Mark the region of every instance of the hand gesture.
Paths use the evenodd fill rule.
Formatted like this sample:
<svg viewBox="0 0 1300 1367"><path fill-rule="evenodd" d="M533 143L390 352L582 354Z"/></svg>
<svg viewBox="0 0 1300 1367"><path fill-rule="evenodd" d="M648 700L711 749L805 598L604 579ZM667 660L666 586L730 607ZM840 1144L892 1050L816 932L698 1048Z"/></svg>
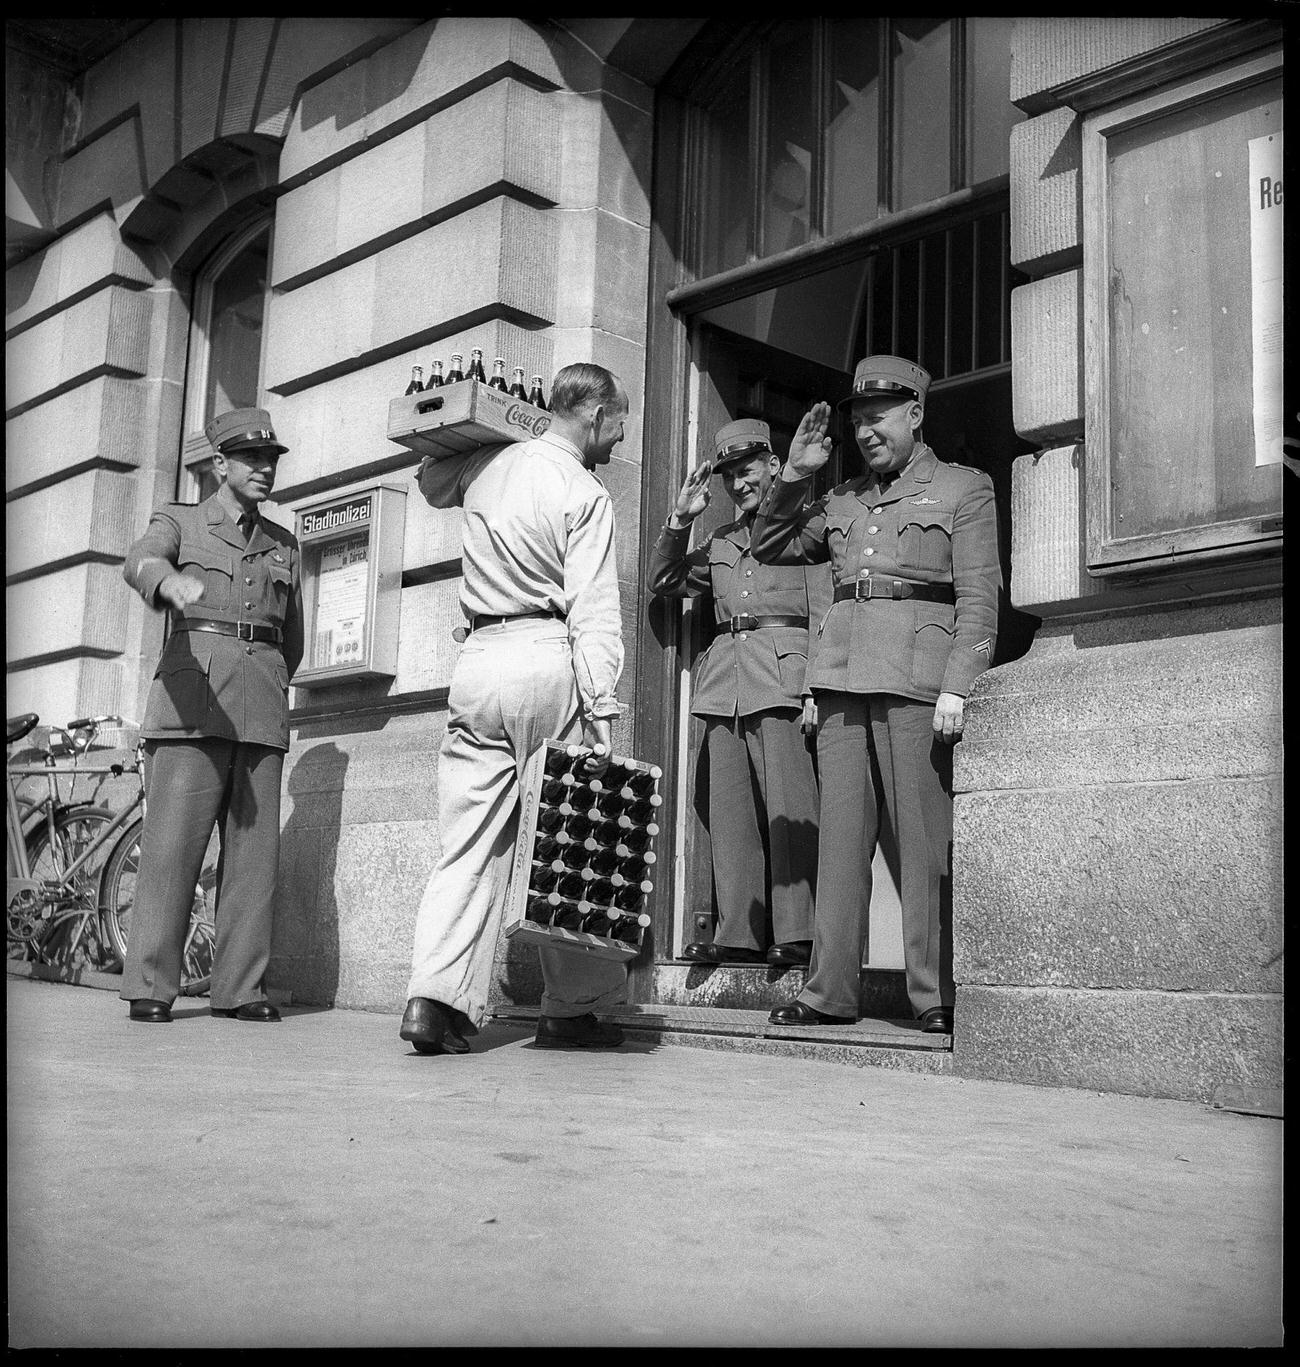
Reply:
<svg viewBox="0 0 1300 1367"><path fill-rule="evenodd" d="M696 468L688 477L683 484L676 501L673 512L677 520L683 524L688 524L701 514L707 507L711 498L709 484L712 473L712 464L706 461Z"/></svg>
<svg viewBox="0 0 1300 1367"><path fill-rule="evenodd" d="M178 611L183 611L186 607L200 599L204 591L204 587L198 580L175 571L165 577L159 585L156 596Z"/></svg>
<svg viewBox="0 0 1300 1367"><path fill-rule="evenodd" d="M832 408L826 402L818 402L804 415L791 441L787 465L791 472L799 477L809 476L826 464L829 459L833 442L828 434Z"/></svg>
<svg viewBox="0 0 1300 1367"><path fill-rule="evenodd" d="M936 738L947 744L953 744L961 739L964 726L964 699L959 695L945 692L941 692L937 700L932 726Z"/></svg>

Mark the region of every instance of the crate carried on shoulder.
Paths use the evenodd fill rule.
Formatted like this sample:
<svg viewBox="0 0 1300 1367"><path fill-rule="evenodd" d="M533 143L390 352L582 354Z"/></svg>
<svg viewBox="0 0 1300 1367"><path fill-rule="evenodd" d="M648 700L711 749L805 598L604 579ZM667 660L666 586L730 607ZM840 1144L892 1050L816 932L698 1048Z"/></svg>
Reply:
<svg viewBox="0 0 1300 1367"><path fill-rule="evenodd" d="M464 380L392 399L389 404L388 439L430 459L441 460L485 446L527 440L541 435L550 426L551 416L546 411L476 380Z"/></svg>
<svg viewBox="0 0 1300 1367"><path fill-rule="evenodd" d="M601 958L629 961L639 953L651 919L646 909L657 859L654 844L659 832L661 770L655 765L615 755L602 775L592 778L584 772L590 749L548 741L527 760L522 778L520 819L513 861L505 930L506 936Z"/></svg>

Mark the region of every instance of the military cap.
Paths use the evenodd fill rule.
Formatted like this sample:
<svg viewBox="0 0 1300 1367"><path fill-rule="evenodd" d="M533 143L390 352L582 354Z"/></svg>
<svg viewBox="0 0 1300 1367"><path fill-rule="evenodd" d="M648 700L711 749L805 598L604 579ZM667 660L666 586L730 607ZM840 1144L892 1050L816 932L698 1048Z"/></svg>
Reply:
<svg viewBox="0 0 1300 1367"><path fill-rule="evenodd" d="M252 449L270 449L281 455L290 449L278 443L268 411L260 408L243 408L215 416L205 427L205 434L213 448L224 455Z"/></svg>
<svg viewBox="0 0 1300 1367"><path fill-rule="evenodd" d="M741 419L726 425L715 433L715 456L713 464L715 471L736 460L745 459L762 452L772 453L770 430L768 423L755 419Z"/></svg>
<svg viewBox="0 0 1300 1367"><path fill-rule="evenodd" d="M865 358L857 364L854 376L852 393L840 402L837 407L849 405L856 399L892 395L900 400L916 400L925 403L931 380L929 373L919 365L902 357L891 355L876 355Z"/></svg>

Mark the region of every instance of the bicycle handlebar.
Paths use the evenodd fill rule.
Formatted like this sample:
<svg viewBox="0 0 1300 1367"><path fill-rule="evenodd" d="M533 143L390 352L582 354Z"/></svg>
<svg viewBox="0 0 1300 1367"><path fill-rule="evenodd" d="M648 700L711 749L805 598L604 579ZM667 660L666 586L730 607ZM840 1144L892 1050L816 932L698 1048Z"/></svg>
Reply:
<svg viewBox="0 0 1300 1367"><path fill-rule="evenodd" d="M74 732L87 729L97 730L106 725L122 725L124 720L121 716L113 715L103 715L90 717L69 721L63 729L69 732Z"/></svg>

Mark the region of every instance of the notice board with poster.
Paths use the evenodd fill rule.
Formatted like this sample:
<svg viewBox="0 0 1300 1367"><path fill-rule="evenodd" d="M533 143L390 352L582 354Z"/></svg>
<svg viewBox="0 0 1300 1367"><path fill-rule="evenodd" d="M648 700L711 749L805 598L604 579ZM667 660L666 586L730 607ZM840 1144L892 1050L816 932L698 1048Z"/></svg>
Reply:
<svg viewBox="0 0 1300 1367"><path fill-rule="evenodd" d="M406 489L395 485L375 484L297 507L297 532L301 553L305 623L305 656L293 682L295 687L310 688L368 678L396 676Z"/></svg>
<svg viewBox="0 0 1300 1367"><path fill-rule="evenodd" d="M1083 121L1085 374L1088 568L1093 575L1130 574L1189 564L1274 556L1281 547L1283 111L1280 51L1265 51L1161 86L1152 93L1106 105Z"/></svg>

